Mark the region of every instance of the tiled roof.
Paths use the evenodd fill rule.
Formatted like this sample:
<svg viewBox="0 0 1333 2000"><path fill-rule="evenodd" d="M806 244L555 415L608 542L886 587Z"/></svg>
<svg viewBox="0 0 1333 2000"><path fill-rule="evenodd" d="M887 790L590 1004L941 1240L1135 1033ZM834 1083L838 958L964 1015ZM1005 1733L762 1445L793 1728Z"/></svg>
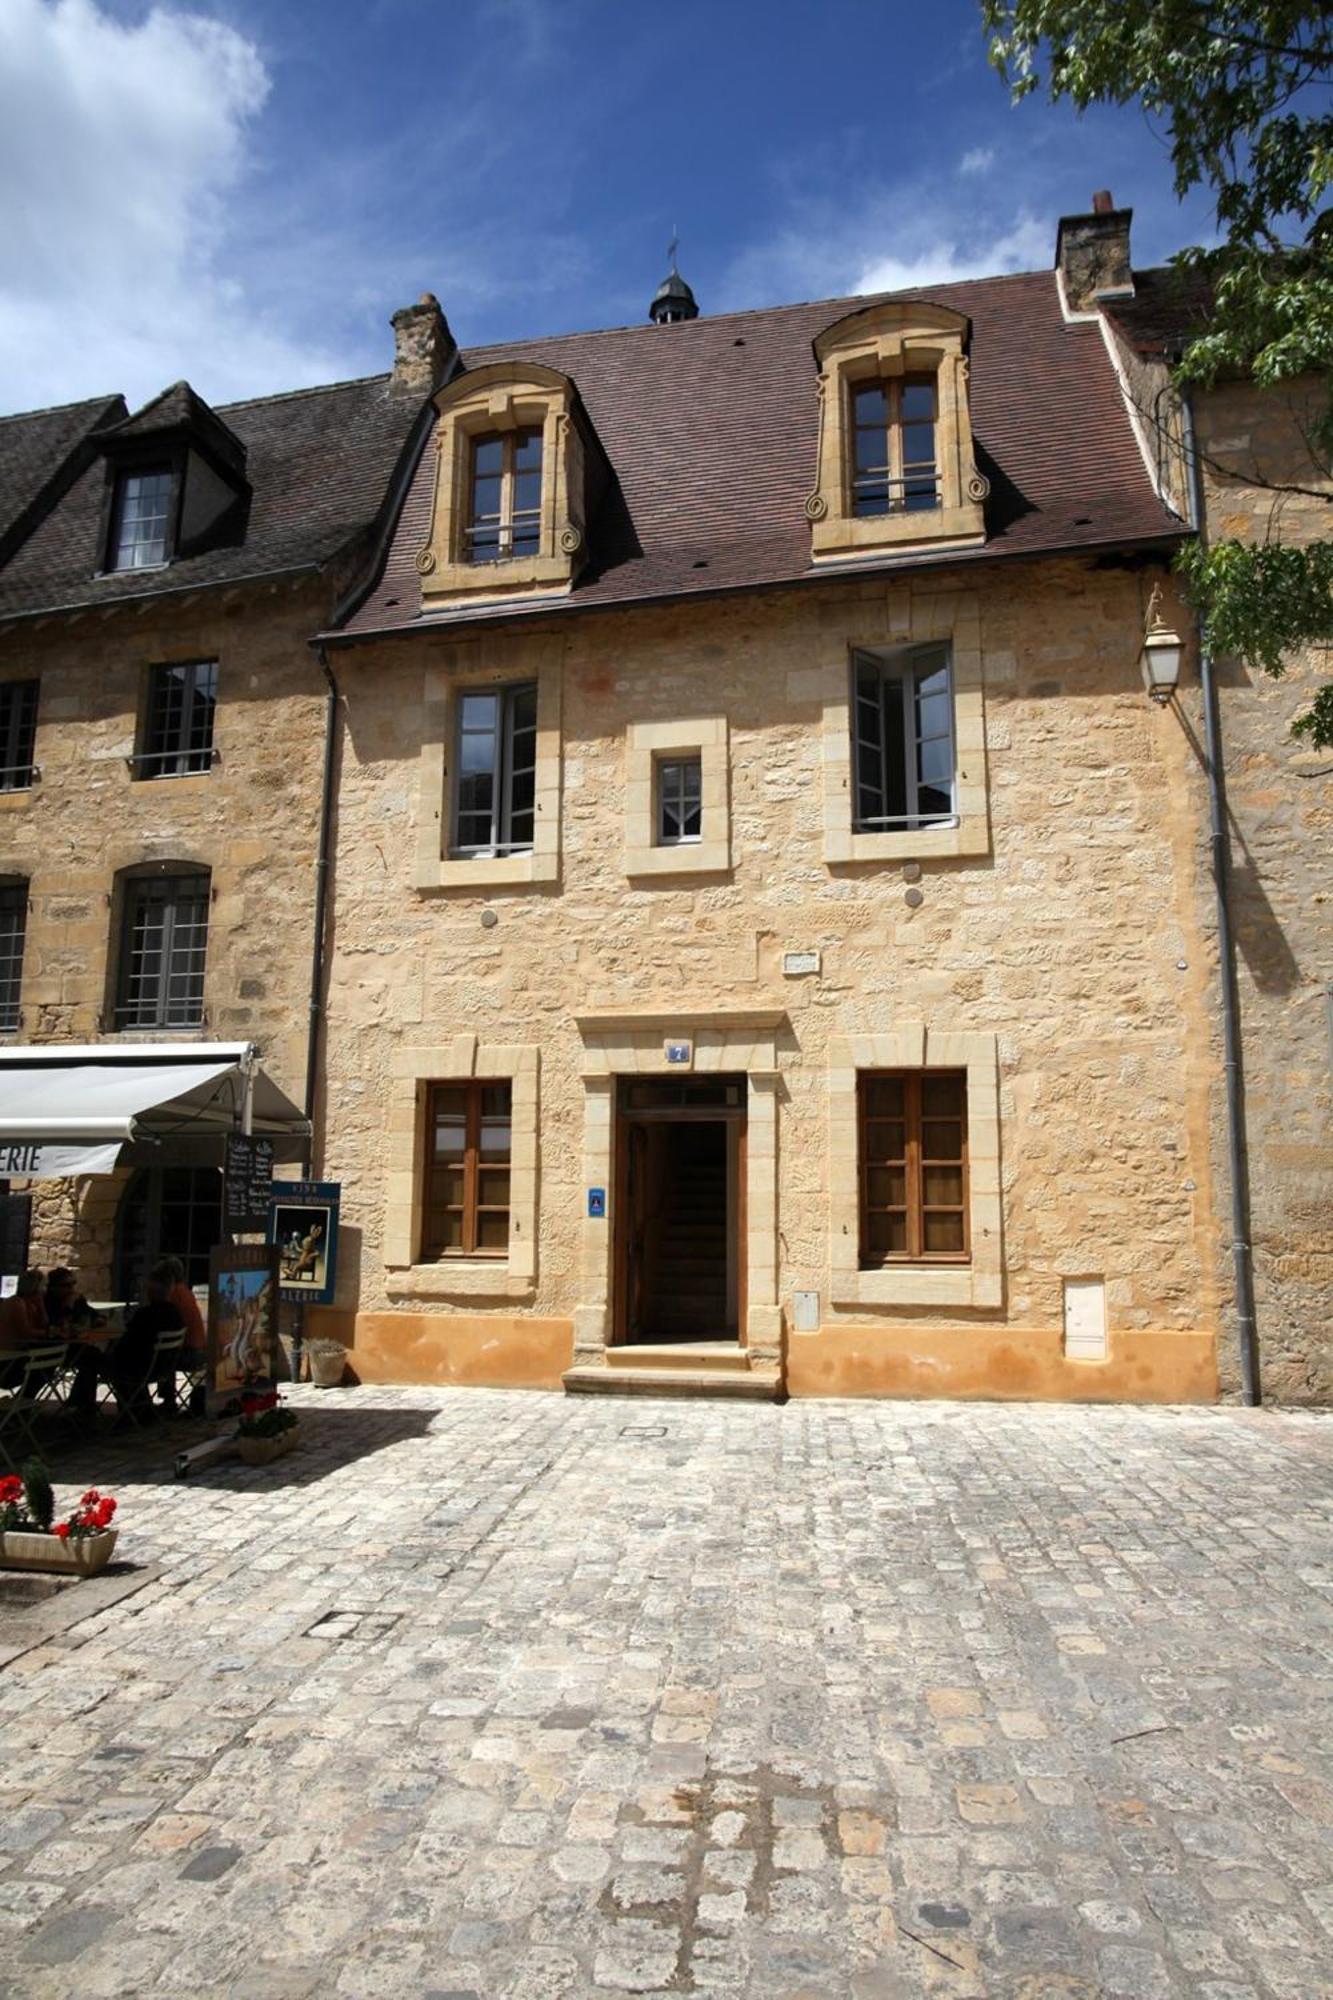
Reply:
<svg viewBox="0 0 1333 2000"><path fill-rule="evenodd" d="M96 428L126 416L126 406L119 396L101 396L81 402L0 419L0 549L18 522L56 486L72 455Z"/></svg>
<svg viewBox="0 0 1333 2000"><path fill-rule="evenodd" d="M618 478L618 489L589 528L590 562L568 597L503 608L476 606L423 614L414 557L426 538L435 455L423 452L391 544L383 575L345 622L347 635L385 629L429 627L809 579L814 573L804 501L816 483L817 397L812 341L823 328L872 300L861 297L488 347L464 353L465 366L530 358L572 377ZM991 480L985 549L951 561L1129 544L1180 535L1182 523L1161 504L1150 483L1098 326L1063 320L1053 273L1035 273L940 286L891 296L928 297L971 316L971 413L979 467Z"/></svg>
<svg viewBox="0 0 1333 2000"><path fill-rule="evenodd" d="M0 618L47 608L99 606L118 599L207 587L246 577L317 568L337 557L374 521L420 404L413 396L390 393L390 376L381 376L224 406L214 413L246 448L245 472L253 494L244 542L174 561L161 569L98 576L107 467L100 457L81 474L61 504L45 518L0 571ZM35 418L6 419L22 432Z"/></svg>
<svg viewBox="0 0 1333 2000"><path fill-rule="evenodd" d="M1135 273L1135 297L1107 304L1107 314L1129 345L1140 353L1157 357L1172 357L1186 342L1206 329L1212 289L1204 278L1166 266Z"/></svg>

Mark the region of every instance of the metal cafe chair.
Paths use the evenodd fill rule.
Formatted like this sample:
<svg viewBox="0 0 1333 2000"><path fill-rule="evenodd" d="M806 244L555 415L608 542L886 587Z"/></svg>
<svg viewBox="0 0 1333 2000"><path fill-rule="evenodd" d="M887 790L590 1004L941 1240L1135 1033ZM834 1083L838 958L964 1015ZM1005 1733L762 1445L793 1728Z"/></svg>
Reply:
<svg viewBox="0 0 1333 2000"><path fill-rule="evenodd" d="M132 1384L122 1384L117 1390L117 1402L121 1412L136 1429L144 1426L146 1416L153 1414L145 1398L150 1386L169 1372L176 1373L184 1342L184 1330L178 1329L171 1332L163 1332L156 1335L153 1349L138 1380Z"/></svg>
<svg viewBox="0 0 1333 2000"><path fill-rule="evenodd" d="M40 1449L35 1425L40 1415L60 1409L68 1417L57 1384L66 1367L66 1344L62 1341L34 1346L19 1352L11 1358L22 1365L22 1371L7 1394L0 1395L0 1453L13 1471L18 1469L10 1443L14 1440L21 1455Z"/></svg>

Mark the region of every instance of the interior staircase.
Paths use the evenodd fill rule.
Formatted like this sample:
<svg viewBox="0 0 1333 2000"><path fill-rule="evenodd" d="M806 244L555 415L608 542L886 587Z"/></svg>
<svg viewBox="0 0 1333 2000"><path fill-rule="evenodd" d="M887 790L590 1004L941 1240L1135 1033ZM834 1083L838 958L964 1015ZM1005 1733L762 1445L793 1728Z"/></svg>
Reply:
<svg viewBox="0 0 1333 2000"><path fill-rule="evenodd" d="M656 1397L709 1398L772 1401L781 1399L781 1378L776 1364L752 1364L748 1351L733 1341L672 1341L663 1343L634 1343L607 1349L605 1361L573 1365L562 1377L566 1393Z"/></svg>

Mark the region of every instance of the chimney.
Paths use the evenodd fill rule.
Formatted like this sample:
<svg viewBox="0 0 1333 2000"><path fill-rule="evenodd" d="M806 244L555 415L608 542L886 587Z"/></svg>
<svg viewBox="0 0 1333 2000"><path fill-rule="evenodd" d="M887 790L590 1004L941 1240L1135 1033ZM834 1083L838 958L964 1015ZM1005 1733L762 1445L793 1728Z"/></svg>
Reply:
<svg viewBox="0 0 1333 2000"><path fill-rule="evenodd" d="M1135 292L1130 256L1131 209L1117 209L1108 190L1093 194L1091 213L1061 218L1058 228L1056 261L1069 311L1093 312L1102 302L1133 297Z"/></svg>
<svg viewBox="0 0 1333 2000"><path fill-rule="evenodd" d="M424 398L432 393L442 381L457 351L451 332L436 297L427 291L416 304L402 308L393 314L391 322L395 337L395 358L390 387L394 393Z"/></svg>

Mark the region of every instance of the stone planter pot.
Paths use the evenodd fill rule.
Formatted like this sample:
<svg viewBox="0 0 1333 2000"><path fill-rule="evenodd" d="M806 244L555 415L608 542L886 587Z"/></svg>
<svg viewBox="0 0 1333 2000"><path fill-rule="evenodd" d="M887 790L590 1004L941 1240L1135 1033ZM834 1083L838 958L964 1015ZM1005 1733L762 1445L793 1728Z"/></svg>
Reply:
<svg viewBox="0 0 1333 2000"><path fill-rule="evenodd" d="M347 1354L341 1343L320 1342L310 1342L307 1347L311 1381L317 1387L339 1387L346 1369Z"/></svg>
<svg viewBox="0 0 1333 2000"><path fill-rule="evenodd" d="M274 1437L237 1437L236 1449L243 1463L252 1466L262 1466L270 1463L295 1448L299 1441L299 1425L294 1425Z"/></svg>
<svg viewBox="0 0 1333 2000"><path fill-rule="evenodd" d="M0 1533L0 1568L85 1576L95 1575L107 1565L116 1546L119 1530L111 1528L89 1535L66 1539L38 1531L11 1530Z"/></svg>

